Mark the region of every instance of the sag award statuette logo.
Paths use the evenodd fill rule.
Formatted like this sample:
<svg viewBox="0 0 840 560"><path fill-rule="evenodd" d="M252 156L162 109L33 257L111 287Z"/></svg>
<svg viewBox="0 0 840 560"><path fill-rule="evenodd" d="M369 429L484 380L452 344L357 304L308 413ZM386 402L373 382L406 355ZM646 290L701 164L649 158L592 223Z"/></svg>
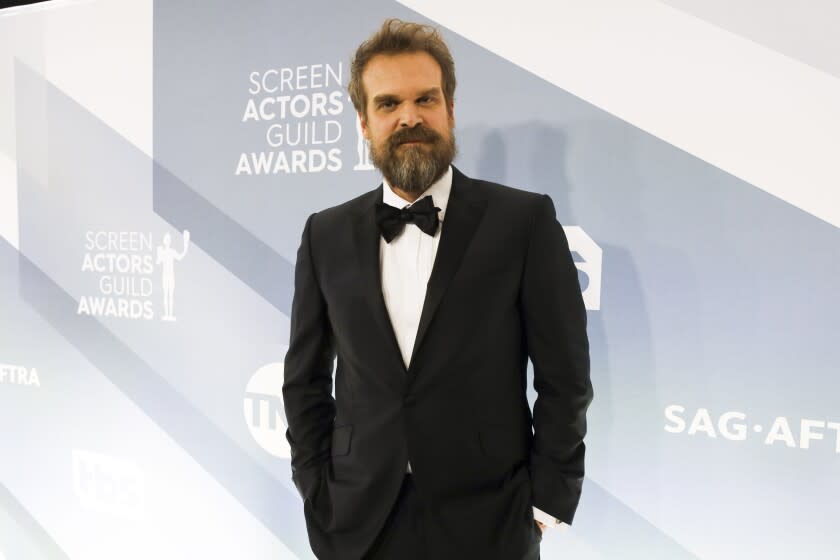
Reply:
<svg viewBox="0 0 840 560"><path fill-rule="evenodd" d="M172 236L165 232L160 245L154 246L152 232L124 231L87 231L81 271L93 273L97 280L97 290L95 295L83 295L78 301L77 314L95 316L150 320L155 319L155 302L160 301L163 311L160 320L175 321L174 306L175 284L175 262L183 260L190 246L190 232L183 230L183 249L179 251L172 247ZM159 301L155 296L155 285L153 281L156 265L160 268L162 293Z"/></svg>
<svg viewBox="0 0 840 560"><path fill-rule="evenodd" d="M175 288L174 269L174 262L182 260L186 254L189 247L190 233L187 229L183 231L183 251L179 253L171 247L171 237L169 233L164 234L163 245L157 247L157 256L156 263L162 266L163 305L164 313L161 319L165 321L176 321L174 314L174 292Z"/></svg>

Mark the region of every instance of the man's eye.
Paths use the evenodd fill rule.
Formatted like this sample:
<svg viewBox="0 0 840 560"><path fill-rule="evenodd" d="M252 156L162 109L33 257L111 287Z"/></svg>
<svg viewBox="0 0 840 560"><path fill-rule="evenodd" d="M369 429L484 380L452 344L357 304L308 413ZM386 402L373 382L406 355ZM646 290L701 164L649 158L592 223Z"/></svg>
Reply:
<svg viewBox="0 0 840 560"><path fill-rule="evenodd" d="M383 108L391 108L395 106L395 102L393 101L384 101L380 103L380 107Z"/></svg>

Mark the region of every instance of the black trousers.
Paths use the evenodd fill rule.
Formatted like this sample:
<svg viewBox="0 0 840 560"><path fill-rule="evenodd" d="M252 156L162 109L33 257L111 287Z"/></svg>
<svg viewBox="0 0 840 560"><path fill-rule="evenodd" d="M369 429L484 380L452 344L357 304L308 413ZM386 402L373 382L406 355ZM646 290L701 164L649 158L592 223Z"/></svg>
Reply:
<svg viewBox="0 0 840 560"><path fill-rule="evenodd" d="M406 473L399 494L391 511L382 529L365 555L363 560L430 560L425 539L427 533L426 528L426 513L418 497L412 474ZM539 546L535 545L533 551L520 560L540 560Z"/></svg>

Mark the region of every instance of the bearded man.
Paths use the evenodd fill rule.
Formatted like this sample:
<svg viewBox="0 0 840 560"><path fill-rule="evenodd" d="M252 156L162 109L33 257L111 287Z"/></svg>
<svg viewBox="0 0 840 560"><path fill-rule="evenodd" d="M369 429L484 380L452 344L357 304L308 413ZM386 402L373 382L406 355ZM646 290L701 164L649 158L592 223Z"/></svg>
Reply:
<svg viewBox="0 0 840 560"><path fill-rule="evenodd" d="M355 51L348 88L375 165L383 175L382 185L343 204L314 213L306 220L297 257L289 349L286 354L283 393L292 457L292 477L302 497L310 545L319 559L536 559L544 529L571 524L579 501L584 473L586 411L592 399L586 319L577 273L551 197L468 177L451 165L456 153L454 134L455 62L438 32L428 26L391 19ZM528 358L533 363L536 400L532 414L526 395Z"/></svg>

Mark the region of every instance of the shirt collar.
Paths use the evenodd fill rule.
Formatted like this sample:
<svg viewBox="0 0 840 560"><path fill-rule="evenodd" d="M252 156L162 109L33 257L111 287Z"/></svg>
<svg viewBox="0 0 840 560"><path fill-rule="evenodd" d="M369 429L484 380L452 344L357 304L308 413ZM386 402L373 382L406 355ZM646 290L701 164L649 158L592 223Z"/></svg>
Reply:
<svg viewBox="0 0 840 560"><path fill-rule="evenodd" d="M450 164L445 173L435 182L430 186L418 197L418 201L427 195L431 195L435 206L440 208L439 215L439 219L443 221L447 206L452 183L452 168ZM392 190L387 180L383 178L383 202L392 206L399 208L403 208L413 204L401 197Z"/></svg>

